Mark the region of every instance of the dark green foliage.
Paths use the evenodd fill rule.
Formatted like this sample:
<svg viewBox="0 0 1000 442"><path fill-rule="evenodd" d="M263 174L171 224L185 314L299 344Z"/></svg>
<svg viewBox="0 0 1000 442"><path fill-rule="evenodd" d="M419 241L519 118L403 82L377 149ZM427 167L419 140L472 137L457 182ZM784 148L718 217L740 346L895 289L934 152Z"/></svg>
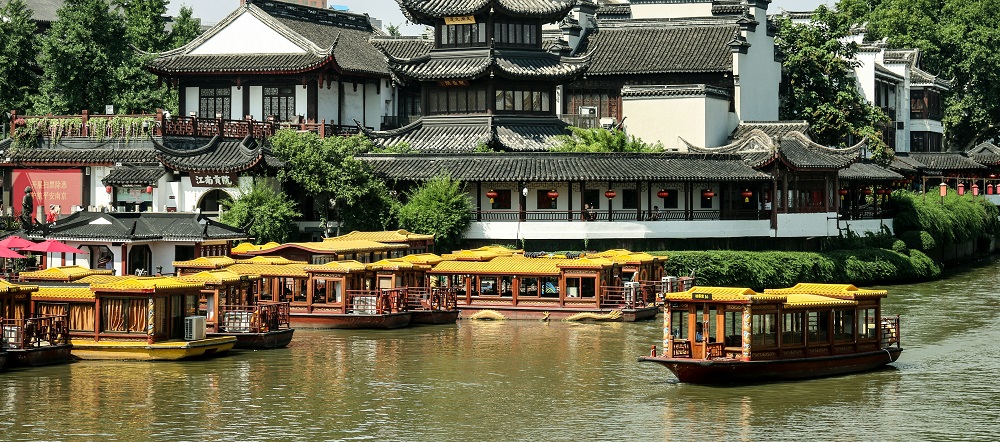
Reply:
<svg viewBox="0 0 1000 442"><path fill-rule="evenodd" d="M892 245L891 250L898 253L904 254L908 253L908 248L905 242L901 240L895 240Z"/></svg>
<svg viewBox="0 0 1000 442"><path fill-rule="evenodd" d="M897 191L893 193L892 201L898 212L894 222L894 227L897 232L920 231L928 233L936 245L944 245L960 243L979 238L981 236L997 236L1000 232L999 209L982 198L974 198L970 195L959 196L953 191L943 198L938 195ZM921 244L927 244L925 240L921 239Z"/></svg>
<svg viewBox="0 0 1000 442"><path fill-rule="evenodd" d="M115 4L120 7L125 19L125 38L129 44L139 50L147 52L159 52L166 49L169 35L165 32L164 19L167 8L167 0L114 0Z"/></svg>
<svg viewBox="0 0 1000 442"><path fill-rule="evenodd" d="M447 175L439 175L408 194L408 203L402 206L399 212L400 227L415 233L435 234L435 248L439 251L449 251L457 249L465 232L472 220L472 201L463 189L460 181L453 180Z"/></svg>
<svg viewBox="0 0 1000 442"><path fill-rule="evenodd" d="M258 179L250 189L244 189L243 195L234 201L223 201L226 210L220 218L220 222L245 230L254 240L256 244L262 244L273 241L279 243L287 242L294 237L297 231L294 219L302 215L295 210L295 204L282 192L276 191L274 186L265 179Z"/></svg>
<svg viewBox="0 0 1000 442"><path fill-rule="evenodd" d="M857 139L867 137L874 158L883 164L888 164L892 157L881 140L881 127L890 120L882 111L865 100L858 88L852 69L859 63L855 56L859 46L843 39L849 34L850 23L840 15L822 6L814 12L812 24L793 24L789 18L777 17L778 31L775 42L787 59L783 63L784 78L779 111L782 120L807 120L810 124L810 132L818 143L829 145L845 145L849 135Z"/></svg>
<svg viewBox="0 0 1000 442"><path fill-rule="evenodd" d="M550 150L557 152L663 152L662 144L650 145L637 138L617 129L609 130L601 128L584 129L571 126L572 135L561 136L561 144Z"/></svg>
<svg viewBox="0 0 1000 442"><path fill-rule="evenodd" d="M176 48L188 43L200 34L200 19L193 17L193 11L191 7L183 5L180 9L179 14L174 20L170 35L170 48Z"/></svg>
<svg viewBox="0 0 1000 442"><path fill-rule="evenodd" d="M4 125L0 132L5 135L9 124L7 112L14 109L24 115L31 106L31 98L37 91L39 79L33 69L36 47L34 33L36 26L31 19L32 13L23 0L12 0L0 8L0 68L0 125Z"/></svg>
<svg viewBox="0 0 1000 442"><path fill-rule="evenodd" d="M909 249L913 249L917 250L926 251L932 250L936 246L936 242L929 232L923 231L911 230L902 233L899 236Z"/></svg>
<svg viewBox="0 0 1000 442"><path fill-rule="evenodd" d="M668 258L664 266L668 274L685 276L693 271L698 278L697 285L747 287L758 291L767 288L788 287L800 282L845 283L864 285L893 282L906 282L933 278L939 276L940 268L922 252L911 250L909 255L885 249L864 249L860 250L840 250L822 253L792 252L699 251L663 252Z"/></svg>

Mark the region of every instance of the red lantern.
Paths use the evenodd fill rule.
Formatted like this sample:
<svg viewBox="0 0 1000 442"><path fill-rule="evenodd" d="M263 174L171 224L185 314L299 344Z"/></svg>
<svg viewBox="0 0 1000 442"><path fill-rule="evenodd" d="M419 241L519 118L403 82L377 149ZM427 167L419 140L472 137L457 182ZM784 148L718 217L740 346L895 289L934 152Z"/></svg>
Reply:
<svg viewBox="0 0 1000 442"><path fill-rule="evenodd" d="M741 194L745 199L745 203L747 203L749 202L749 198L753 195L753 192L748 189L745 189Z"/></svg>
<svg viewBox="0 0 1000 442"><path fill-rule="evenodd" d="M153 186L149 185L148 184L145 190L147 194L148 192L150 195L153 191Z"/></svg>
<svg viewBox="0 0 1000 442"><path fill-rule="evenodd" d="M715 192L710 189L705 189L703 192L702 196L709 199L715 196Z"/></svg>
<svg viewBox="0 0 1000 442"><path fill-rule="evenodd" d="M862 191L863 194L866 195L871 195L873 192L871 188L864 188Z"/></svg>
<svg viewBox="0 0 1000 442"><path fill-rule="evenodd" d="M498 196L498 192L492 189L487 192L486 191L486 195L489 199L491 204L493 203L495 198Z"/></svg>
<svg viewBox="0 0 1000 442"><path fill-rule="evenodd" d="M555 190L551 190L547 192L547 196L552 199L557 199L559 195L559 193Z"/></svg>
<svg viewBox="0 0 1000 442"><path fill-rule="evenodd" d="M111 185L107 185L105 188L106 192L110 194L111 193L113 192L113 187Z"/></svg>
<svg viewBox="0 0 1000 442"><path fill-rule="evenodd" d="M603 194L609 199L614 199L616 196L617 195L615 191L609 189Z"/></svg>
<svg viewBox="0 0 1000 442"><path fill-rule="evenodd" d="M843 200L845 196L849 194L849 193L848 189L844 188L842 188L838 190L839 195L841 196L841 200Z"/></svg>
<svg viewBox="0 0 1000 442"><path fill-rule="evenodd" d="M661 189L658 193L657 191L657 196L662 199L664 199L668 197L669 196L669 192L667 190L663 189Z"/></svg>
<svg viewBox="0 0 1000 442"><path fill-rule="evenodd" d="M991 174L988 176L992 179L996 179L997 177L997 175L995 174Z"/></svg>

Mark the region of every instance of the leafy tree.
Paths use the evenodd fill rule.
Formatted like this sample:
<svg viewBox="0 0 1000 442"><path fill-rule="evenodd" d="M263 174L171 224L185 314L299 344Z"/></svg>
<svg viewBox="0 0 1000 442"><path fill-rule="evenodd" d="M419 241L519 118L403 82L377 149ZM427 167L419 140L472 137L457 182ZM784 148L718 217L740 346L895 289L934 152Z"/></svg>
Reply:
<svg viewBox="0 0 1000 442"><path fill-rule="evenodd" d="M319 202L321 219L325 221L331 210L344 227L349 229L370 230L374 228L387 229L392 223L395 201L384 182L375 178L365 164L355 158L359 154L369 152L373 149L372 143L365 136L320 138L314 133L301 134L291 130L281 130L270 139L274 154L285 162L285 167L277 174L280 180L297 184L305 193L307 197Z"/></svg>
<svg viewBox="0 0 1000 442"><path fill-rule="evenodd" d="M575 127L570 127L572 135L561 136L561 144L550 150L558 152L663 152L662 144L650 145L637 138L617 129L608 130L601 128L594 128L586 129Z"/></svg>
<svg viewBox="0 0 1000 442"><path fill-rule="evenodd" d="M390 36L397 37L401 36L400 27L400 25L391 23L386 26L386 33Z"/></svg>
<svg viewBox="0 0 1000 442"><path fill-rule="evenodd" d="M869 146L877 158L885 162L887 147L881 139L881 128L889 122L888 117L878 108L867 101L860 92L852 70L858 63L855 56L858 49L857 43L844 40L851 28L846 18L821 5L814 13L811 24L796 24L783 17L777 19L778 29L775 42L786 57L784 64L785 77L783 83L785 89L780 98L780 116L782 120L802 119L810 122L810 130L816 141L826 145L842 145L847 143L849 135L857 138L868 137Z"/></svg>
<svg viewBox="0 0 1000 442"><path fill-rule="evenodd" d="M221 222L244 230L254 239L257 244L262 244L273 241L283 243L292 238L297 232L293 220L302 215L295 210L295 203L282 192L277 191L269 180L259 179L237 199L224 201L223 204L226 210L220 218Z"/></svg>
<svg viewBox="0 0 1000 442"><path fill-rule="evenodd" d="M179 15L175 18L170 35L170 47L171 49L183 46L198 36L201 32L201 24L200 19L193 17L193 11L191 7L185 6L180 8Z"/></svg>
<svg viewBox="0 0 1000 442"><path fill-rule="evenodd" d="M38 78L32 69L36 51L34 33L36 27L32 19L32 13L23 0L12 0L0 8L0 42L0 123L6 128L9 123L5 117L10 110L16 110L26 114L31 106L31 98L38 86Z"/></svg>
<svg viewBox="0 0 1000 442"><path fill-rule="evenodd" d="M129 44L142 51L149 52L157 52L162 51L166 48L169 37L165 30L164 19L167 8L168 0L114 0L116 5L120 7L124 14L125 24L125 37Z"/></svg>
<svg viewBox="0 0 1000 442"><path fill-rule="evenodd" d="M116 77L119 67L130 53L126 48L124 39L125 27L121 16L110 8L107 0L67 0L57 12L57 20L42 38L38 62L43 72L36 112L62 114L89 109L103 109L119 86Z"/></svg>
<svg viewBox="0 0 1000 442"><path fill-rule="evenodd" d="M437 250L451 251L458 248L465 231L471 223L473 206L470 198L463 189L460 181L452 179L449 175L443 174L433 178L408 194L408 203L403 205L399 212L400 227L416 233L435 234L435 246Z"/></svg>

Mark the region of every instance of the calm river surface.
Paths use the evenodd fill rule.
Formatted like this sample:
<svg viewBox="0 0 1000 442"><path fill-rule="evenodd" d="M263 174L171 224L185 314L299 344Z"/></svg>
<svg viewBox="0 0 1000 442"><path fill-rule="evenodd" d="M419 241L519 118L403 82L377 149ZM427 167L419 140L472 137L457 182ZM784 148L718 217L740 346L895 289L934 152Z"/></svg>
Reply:
<svg viewBox="0 0 1000 442"><path fill-rule="evenodd" d="M995 440L1000 429L1000 262L991 262L936 282L891 287L885 312L903 314L903 355L893 368L870 373L801 382L725 388L678 384L664 367L635 361L661 339L661 322L594 324L525 321L472 322L389 331L297 331L291 347L282 350L238 352L216 359L178 363L86 362L32 369L0 371L0 440L408 440L458 441L477 440L903 440Z"/></svg>

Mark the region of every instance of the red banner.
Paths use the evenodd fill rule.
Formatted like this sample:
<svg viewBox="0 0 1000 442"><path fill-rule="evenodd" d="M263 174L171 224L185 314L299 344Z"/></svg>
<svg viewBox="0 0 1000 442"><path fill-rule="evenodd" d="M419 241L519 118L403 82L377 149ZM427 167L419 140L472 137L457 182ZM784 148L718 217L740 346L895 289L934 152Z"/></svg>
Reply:
<svg viewBox="0 0 1000 442"><path fill-rule="evenodd" d="M20 215L26 187L31 187L35 213L38 207L43 207L43 217L40 221L44 221L44 215L49 212L49 205L54 204L60 206L60 212L62 216L70 215L73 205L82 205L82 195L84 190L82 183L82 171L78 169L56 170L14 169L12 177L13 212Z"/></svg>

